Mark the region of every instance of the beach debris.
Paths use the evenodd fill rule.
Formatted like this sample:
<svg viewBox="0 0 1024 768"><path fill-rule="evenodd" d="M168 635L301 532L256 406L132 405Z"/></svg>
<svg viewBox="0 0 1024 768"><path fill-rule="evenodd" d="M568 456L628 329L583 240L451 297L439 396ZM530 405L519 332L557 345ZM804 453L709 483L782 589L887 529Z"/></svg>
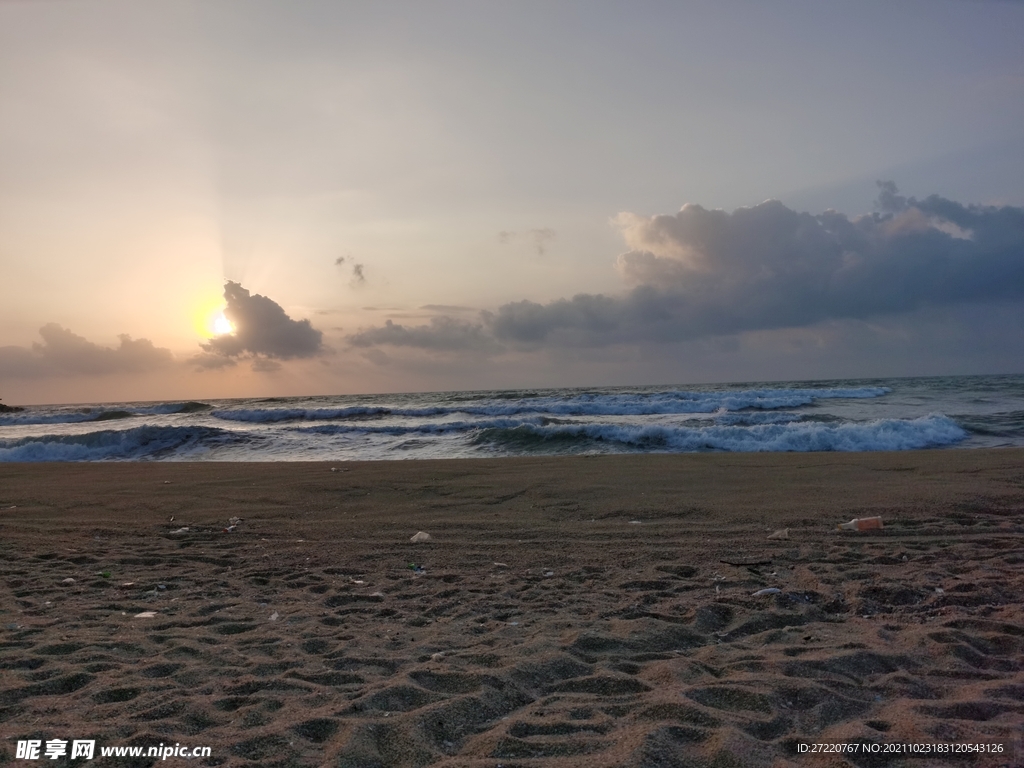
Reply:
<svg viewBox="0 0 1024 768"><path fill-rule="evenodd" d="M353 579L352 578L351 583L357 585L362 585L366 583L364 580L357 579Z"/></svg>
<svg viewBox="0 0 1024 768"><path fill-rule="evenodd" d="M153 618L157 615L155 611L144 611L134 615L134 618Z"/></svg>
<svg viewBox="0 0 1024 768"><path fill-rule="evenodd" d="M506 563L495 561L494 563L493 561L493 566L497 567L501 567L506 568L510 566Z"/></svg>
<svg viewBox="0 0 1024 768"><path fill-rule="evenodd" d="M173 523L175 519L175 518L172 514L169 519L169 523Z"/></svg>
<svg viewBox="0 0 1024 768"><path fill-rule="evenodd" d="M423 531L420 531L411 537L410 541L413 543L421 543L431 541L433 537L429 534Z"/></svg>
<svg viewBox="0 0 1024 768"><path fill-rule="evenodd" d="M783 529L779 529L768 535L766 539L773 540L788 540L790 537L790 532L788 528Z"/></svg>
<svg viewBox="0 0 1024 768"><path fill-rule="evenodd" d="M158 584L157 587L158 590L166 590L167 588L165 584Z"/></svg>
<svg viewBox="0 0 1024 768"><path fill-rule="evenodd" d="M758 597L771 595L780 594L782 590L778 588L772 587L759 590L753 593L752 592L752 596Z"/></svg>
<svg viewBox="0 0 1024 768"><path fill-rule="evenodd" d="M430 658L432 661L437 662L441 661L445 656L445 652L436 652L431 655Z"/></svg>
<svg viewBox="0 0 1024 768"><path fill-rule="evenodd" d="M630 519L629 524L638 525L642 524L642 520L631 520Z"/></svg>
<svg viewBox="0 0 1024 768"><path fill-rule="evenodd" d="M274 621L276 621L279 617L279 613L275 611L270 615L269 620L273 622Z"/></svg>
<svg viewBox="0 0 1024 768"><path fill-rule="evenodd" d="M129 582L125 582L120 585L123 588L131 587L135 585L135 582L131 581Z"/></svg>
<svg viewBox="0 0 1024 768"><path fill-rule="evenodd" d="M237 529L237 525L228 525L230 526L223 528L223 532L229 533L233 532Z"/></svg>
<svg viewBox="0 0 1024 768"><path fill-rule="evenodd" d="M163 484L171 484L171 481L167 480L165 480L164 479Z"/></svg>
<svg viewBox="0 0 1024 768"><path fill-rule="evenodd" d="M170 532L170 535L183 535L189 532L189 527L185 526Z"/></svg>
<svg viewBox="0 0 1024 768"><path fill-rule="evenodd" d="M108 570L103 570L105 571L98 572L97 576L98 575L105 579L109 579L111 576L111 572Z"/></svg>
<svg viewBox="0 0 1024 768"><path fill-rule="evenodd" d="M67 577L60 582L62 584L68 585L76 583L75 579L71 577Z"/></svg>
<svg viewBox="0 0 1024 768"><path fill-rule="evenodd" d="M846 523L838 524L838 529L850 531L861 531L883 529L882 517L877 517L860 518L856 518Z"/></svg>
<svg viewBox="0 0 1024 768"><path fill-rule="evenodd" d="M243 519L239 517L230 517L228 523L232 526L236 526L241 523Z"/></svg>
<svg viewBox="0 0 1024 768"><path fill-rule="evenodd" d="M385 596L383 592L379 591L372 593L368 596L370 597L377 598L382 598Z"/></svg>
<svg viewBox="0 0 1024 768"><path fill-rule="evenodd" d="M17 509L17 507L16 505L12 505L10 506L5 509L12 510Z"/></svg>
<svg viewBox="0 0 1024 768"><path fill-rule="evenodd" d="M551 578L555 575L553 571L549 570L544 572L543 576L545 577L543 578Z"/></svg>
<svg viewBox="0 0 1024 768"><path fill-rule="evenodd" d="M407 568L411 570L417 574L421 574L426 572L425 568L417 564L413 563L408 563Z"/></svg>

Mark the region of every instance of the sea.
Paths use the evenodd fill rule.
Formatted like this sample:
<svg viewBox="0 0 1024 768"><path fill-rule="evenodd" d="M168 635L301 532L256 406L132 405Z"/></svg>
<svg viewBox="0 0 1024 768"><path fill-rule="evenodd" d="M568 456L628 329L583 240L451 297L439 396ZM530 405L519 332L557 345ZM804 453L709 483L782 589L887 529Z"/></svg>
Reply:
<svg viewBox="0 0 1024 768"><path fill-rule="evenodd" d="M340 461L634 453L881 451L924 449L964 449L1024 445L1024 375L738 383L707 385L578 388L266 398L32 406L0 414L0 462L101 461Z"/></svg>

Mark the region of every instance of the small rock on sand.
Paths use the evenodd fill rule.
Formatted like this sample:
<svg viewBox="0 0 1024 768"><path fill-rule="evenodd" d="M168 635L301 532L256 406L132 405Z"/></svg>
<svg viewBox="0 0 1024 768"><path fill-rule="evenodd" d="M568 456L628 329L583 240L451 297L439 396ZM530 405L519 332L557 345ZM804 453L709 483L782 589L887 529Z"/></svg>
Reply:
<svg viewBox="0 0 1024 768"><path fill-rule="evenodd" d="M69 577L62 580L60 584L70 585L76 583L76 579Z"/></svg>
<svg viewBox="0 0 1024 768"><path fill-rule="evenodd" d="M153 618L157 615L155 611L145 611L135 614L134 618Z"/></svg>
<svg viewBox="0 0 1024 768"><path fill-rule="evenodd" d="M418 543L427 542L432 540L432 536L426 532L420 531L410 538L411 543Z"/></svg>

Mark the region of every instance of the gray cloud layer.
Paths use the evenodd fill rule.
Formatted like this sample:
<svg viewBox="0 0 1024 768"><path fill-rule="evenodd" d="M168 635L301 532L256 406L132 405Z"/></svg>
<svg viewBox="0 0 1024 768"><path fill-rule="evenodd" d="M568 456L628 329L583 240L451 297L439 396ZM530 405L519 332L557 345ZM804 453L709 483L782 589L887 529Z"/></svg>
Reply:
<svg viewBox="0 0 1024 768"><path fill-rule="evenodd" d="M602 344L645 341L671 342L747 331L808 326L826 320L864 318L961 303L1024 299L1024 208L965 205L934 195L921 200L901 196L893 183L880 183L879 212L853 219L832 210L818 215L797 212L774 200L730 213L687 204L677 214L648 217L622 213L617 219L630 250L618 258L617 267L630 290L619 296L581 294L543 304L527 300L509 303L483 315L483 322L495 341L516 344ZM453 342L449 327L436 322L407 334L403 343L431 348L438 334ZM393 337L373 329L357 335L366 343L395 343Z"/></svg>
<svg viewBox="0 0 1024 768"><path fill-rule="evenodd" d="M42 327L39 332L44 343L34 343L31 348L12 346L0 347L0 375L15 378L28 378L62 374L102 375L107 374L142 373L163 369L174 363L170 350L157 347L148 339L133 339L127 335L119 335L120 344L115 348L100 346L52 322Z"/></svg>
<svg viewBox="0 0 1024 768"><path fill-rule="evenodd" d="M492 337L482 323L475 324L459 319L446 316L432 318L430 324L410 327L395 323L391 320L387 320L384 326L361 331L348 337L350 343L358 347L368 347L380 345L415 347L432 350L485 349L496 347Z"/></svg>
<svg viewBox="0 0 1024 768"><path fill-rule="evenodd" d="M290 318L280 305L269 298L258 294L253 295L238 283L229 281L225 284L224 295L227 305L223 315L234 325L235 332L217 337L200 346L208 353L229 358L245 355L261 355L267 358L278 359L307 358L323 354L322 332L313 328L308 320L297 321ZM193 360L202 367L215 367L206 363L213 362L201 355Z"/></svg>

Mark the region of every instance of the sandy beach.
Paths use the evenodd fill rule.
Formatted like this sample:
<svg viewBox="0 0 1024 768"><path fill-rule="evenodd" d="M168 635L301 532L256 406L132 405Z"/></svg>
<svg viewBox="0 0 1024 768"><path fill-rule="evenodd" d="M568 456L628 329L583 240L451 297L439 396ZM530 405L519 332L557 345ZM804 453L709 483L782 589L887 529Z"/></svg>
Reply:
<svg viewBox="0 0 1024 768"><path fill-rule="evenodd" d="M349 463L125 463L0 465L0 764L85 765L84 759L18 760L17 741L94 740L97 764L228 766L670 768L677 766L1004 766L1024 764L1024 449L842 454L706 454ZM209 746L206 758L100 757L100 746ZM839 532L837 523L879 514L883 530ZM409 541L422 530L430 541Z"/></svg>

